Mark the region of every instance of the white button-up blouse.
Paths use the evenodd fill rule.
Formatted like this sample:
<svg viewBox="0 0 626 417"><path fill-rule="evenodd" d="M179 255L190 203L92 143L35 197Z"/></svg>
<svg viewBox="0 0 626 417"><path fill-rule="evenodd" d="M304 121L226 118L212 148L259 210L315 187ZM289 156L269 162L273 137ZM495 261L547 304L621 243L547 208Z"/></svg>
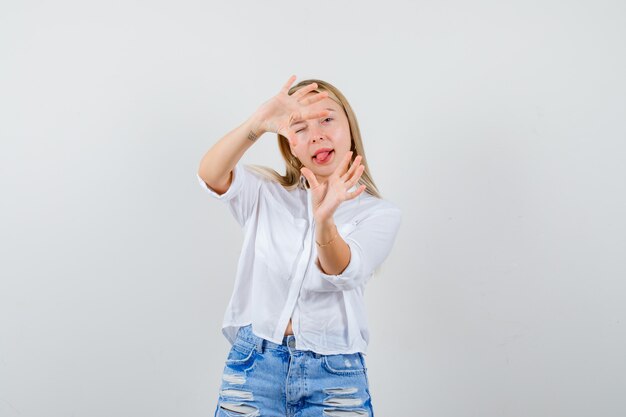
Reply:
<svg viewBox="0 0 626 417"><path fill-rule="evenodd" d="M233 292L223 319L222 332L232 345L240 327L252 323L253 334L281 345L290 317L296 343L295 348L325 354L367 352L369 335L364 298L365 285L390 252L400 225L401 211L395 204L372 196L364 191L358 197L342 202L334 214L334 221L341 236L350 247L351 255L347 268L340 275L328 275L321 270L317 262L317 246L315 242L315 222L312 214L311 191L305 185L305 177L301 175L299 187L290 191L282 185L251 170L239 161L234 168L232 182L228 190L220 195L213 190L197 175L200 185L213 197L225 203L244 231L244 239L235 279ZM358 188L358 182L351 190Z"/></svg>

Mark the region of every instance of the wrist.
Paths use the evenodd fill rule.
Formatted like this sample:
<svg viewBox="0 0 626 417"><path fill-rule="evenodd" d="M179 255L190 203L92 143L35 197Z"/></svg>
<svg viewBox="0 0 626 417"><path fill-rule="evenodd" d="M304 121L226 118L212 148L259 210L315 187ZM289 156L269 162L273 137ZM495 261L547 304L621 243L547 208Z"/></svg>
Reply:
<svg viewBox="0 0 626 417"><path fill-rule="evenodd" d="M263 119L256 114L254 114L248 119L248 123L250 132L258 138L268 131L264 128L264 126Z"/></svg>
<svg viewBox="0 0 626 417"><path fill-rule="evenodd" d="M326 247L332 244L338 238L339 234L337 227L333 224L331 225L325 225L317 229L316 238L316 243L319 248Z"/></svg>
<svg viewBox="0 0 626 417"><path fill-rule="evenodd" d="M315 222L316 222L318 229L322 229L326 231L333 231L335 227L335 223L333 217L326 219L318 220L317 218Z"/></svg>

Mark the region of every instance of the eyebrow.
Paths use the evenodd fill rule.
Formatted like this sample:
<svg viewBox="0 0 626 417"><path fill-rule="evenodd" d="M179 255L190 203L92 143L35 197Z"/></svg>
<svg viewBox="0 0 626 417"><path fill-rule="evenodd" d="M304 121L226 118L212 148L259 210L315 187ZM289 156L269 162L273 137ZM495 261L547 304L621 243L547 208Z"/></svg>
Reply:
<svg viewBox="0 0 626 417"><path fill-rule="evenodd" d="M303 123L307 123L306 122L305 120L300 120L291 124L290 127ZM327 108L324 110L329 110L331 112L335 112L336 110L331 108Z"/></svg>

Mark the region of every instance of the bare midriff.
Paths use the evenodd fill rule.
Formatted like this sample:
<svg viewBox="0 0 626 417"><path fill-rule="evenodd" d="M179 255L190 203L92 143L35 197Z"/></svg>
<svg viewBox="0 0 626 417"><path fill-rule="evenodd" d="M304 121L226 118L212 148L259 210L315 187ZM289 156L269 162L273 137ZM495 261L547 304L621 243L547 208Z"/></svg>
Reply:
<svg viewBox="0 0 626 417"><path fill-rule="evenodd" d="M290 318L289 322L285 331L284 336L291 335L293 334L292 326L292 322L291 318Z"/></svg>

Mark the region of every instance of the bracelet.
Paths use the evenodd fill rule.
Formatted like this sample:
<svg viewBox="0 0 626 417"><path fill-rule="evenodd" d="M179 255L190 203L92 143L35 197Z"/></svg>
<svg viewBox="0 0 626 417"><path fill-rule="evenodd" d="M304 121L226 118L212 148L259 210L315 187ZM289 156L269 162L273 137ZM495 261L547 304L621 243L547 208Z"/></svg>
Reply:
<svg viewBox="0 0 626 417"><path fill-rule="evenodd" d="M335 225L337 232L333 238L328 242L325 244L320 244L320 243L316 241L316 244L320 247L328 246L329 245L336 239L339 234L337 229Z"/></svg>

